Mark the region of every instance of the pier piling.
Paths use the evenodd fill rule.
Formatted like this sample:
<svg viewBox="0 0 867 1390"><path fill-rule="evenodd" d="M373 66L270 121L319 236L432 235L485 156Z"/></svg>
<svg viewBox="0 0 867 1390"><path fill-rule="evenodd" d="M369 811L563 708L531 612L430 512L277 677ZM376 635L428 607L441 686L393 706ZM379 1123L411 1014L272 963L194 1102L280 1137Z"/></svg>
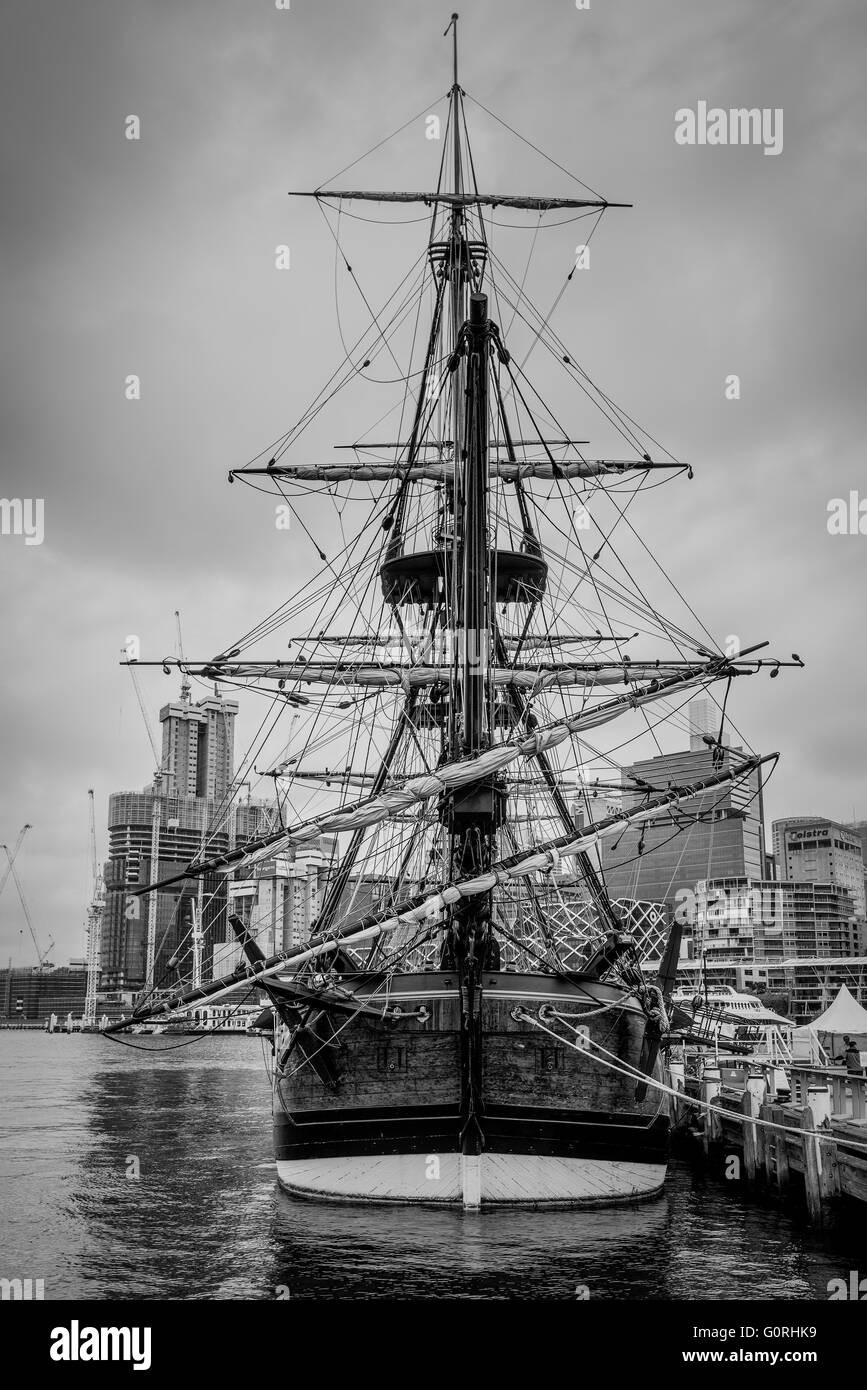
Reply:
<svg viewBox="0 0 867 1390"><path fill-rule="evenodd" d="M867 1078L838 1069L791 1066L789 1076L783 1078L790 1090L778 1086L777 1068L751 1069L724 1066L722 1072L712 1060L701 1077L687 1076L683 1090L682 1111L690 1098L698 1102L703 1124L701 1142L705 1157L740 1152L744 1181L782 1195L802 1185L810 1221L824 1225L834 1204L842 1198L867 1203Z"/></svg>

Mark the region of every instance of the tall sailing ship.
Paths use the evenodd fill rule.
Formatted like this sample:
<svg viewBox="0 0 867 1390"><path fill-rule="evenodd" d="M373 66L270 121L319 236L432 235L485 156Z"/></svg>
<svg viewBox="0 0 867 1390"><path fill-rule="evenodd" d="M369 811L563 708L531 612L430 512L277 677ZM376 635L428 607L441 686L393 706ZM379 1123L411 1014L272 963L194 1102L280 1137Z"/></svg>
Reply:
<svg viewBox="0 0 867 1390"><path fill-rule="evenodd" d="M600 216L612 205L582 184L571 197L480 192L469 140L453 16L453 72L438 177L425 193L321 188L314 191L348 271L339 231L343 211L372 202L421 206L430 229L420 259L387 302L371 314L369 326L292 431L229 478L275 494L314 545L309 494L334 506L339 545L280 608L209 662L178 662L185 675L259 694L292 730L292 750L270 769L285 817L279 826L216 858L202 854L169 883L215 873L255 875L257 865L325 843L332 856L309 939L263 953L256 921L230 918L244 957L234 972L193 988L152 979L132 1021L157 1018L250 984L269 1001L260 1025L272 1039L274 1144L279 1182L306 1198L463 1205L589 1205L651 1197L665 1179L669 1122L662 1079L680 931L675 923L647 967L633 909L607 891L604 848L636 827L663 825L684 836L722 794L770 760L722 745L726 700L732 679L788 663L724 650L665 617L617 556L618 528L633 533L627 511L641 490L691 474L600 390L559 338L491 247L491 228L507 215L540 227ZM708 775L687 785L639 782L621 800L621 767L641 737L682 718L686 700L720 686L720 730ZM338 462L305 455L303 432L339 391L377 371L395 388L396 411ZM523 369L532 350L546 352L572 396L597 409L622 441L619 456L590 458ZM521 363L509 351L504 311L530 335ZM349 535L343 517L353 494L365 502L366 522ZM257 653L287 627L293 634L288 657ZM604 502L615 521L599 523L593 513Z"/></svg>

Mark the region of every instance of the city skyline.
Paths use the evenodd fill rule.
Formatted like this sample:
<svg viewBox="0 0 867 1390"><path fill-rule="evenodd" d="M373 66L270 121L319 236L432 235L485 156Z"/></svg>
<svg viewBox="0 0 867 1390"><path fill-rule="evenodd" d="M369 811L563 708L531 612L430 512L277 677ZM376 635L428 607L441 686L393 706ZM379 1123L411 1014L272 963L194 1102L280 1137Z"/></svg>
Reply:
<svg viewBox="0 0 867 1390"><path fill-rule="evenodd" d="M281 432L320 385L312 365L342 356L332 294L334 248L315 212L289 207L287 189L315 186L384 136L382 85L396 124L447 88L447 52L432 72L430 48L444 26L428 7L397 10L374 26L352 3L252 15L240 31L230 4L194 2L138 25L98 3L77 16L20 14L4 81L16 136L8 145L3 235L11 273L5 370L7 496L44 498L44 543L4 534L0 542L8 651L0 839L12 844L25 820L33 826L18 863L40 941L55 937L58 961L81 955L90 881L87 788L95 787L99 857L106 855L108 793L147 782L153 759L128 673L118 666L129 637L139 636L147 660L175 652L174 609L181 608L188 654L206 659L286 595L312 555L298 529L287 535L224 475ZM800 651L806 670L741 683L730 708L757 748L783 754L766 792L765 820L812 813L845 823L866 816L861 703L867 656L855 641L864 586L865 537L828 532L828 504L859 487L865 286L857 270L866 190L851 174L864 147L855 112L861 66L846 37L858 7L841 4L835 24L814 11L769 2L758 19L750 5L594 7L592 25L570 5L504 2L464 6L465 85L564 165L634 210L607 214L593 244L593 265L554 321L616 397L695 469L695 482L649 495L641 527L715 636L769 641L781 657ZM675 113L707 98L711 105L786 108L785 147L772 159L758 149L697 149L677 143ZM471 110L480 161L493 185L562 189L564 178ZM416 135L375 158L369 174L400 186L428 155L422 114ZM0 959L27 963L33 948L10 884L0 903ZM178 685L142 667L140 678L152 725ZM318 448L356 438L369 420L344 410L316 438ZM360 244L356 270L366 286L384 281L385 260ZM809 224L804 194L838 210L817 241ZM308 60L314 50L333 78L327 102ZM260 711L241 709L238 743L247 746ZM280 276L273 249L289 239L293 269ZM741 399L726 400L723 382L732 371L741 377ZM124 399L127 374L141 376L141 400ZM556 295L553 267L539 296L547 308ZM141 140L125 139L128 114L141 118ZM556 255L574 248L575 228L563 228Z"/></svg>
<svg viewBox="0 0 867 1390"><path fill-rule="evenodd" d="M639 828L631 828L624 831L622 842L625 846L622 854L612 853L609 841L602 864L611 896L620 899L625 892L630 901L634 899L654 905L667 902L670 910L674 910L680 884L694 886L703 880L710 882L734 881L742 871L730 867L735 850L735 841L722 828L728 811L722 806L723 820L719 822L720 828L715 832L718 842L714 849L712 836L710 849L704 844L693 847L692 859L707 852L715 855L714 864L722 863L723 867L692 875L679 865L668 883L672 865L664 855L663 862L650 864L653 847L652 842L644 852L644 865L650 869L650 881L666 879L669 891L657 896L648 889L648 876L635 878L635 874L641 867L641 861L636 861L635 850L638 840L643 837ZM707 701L697 698L688 705L690 728L688 747L624 768L623 794L627 801L636 801L640 797L628 774L635 773L664 780L668 776L681 781L688 775L706 775L712 764L711 750L699 748ZM228 783L217 786L217 798L185 794L177 788L174 779L165 778L167 785L160 794L162 801L175 807L203 805L209 808L205 821L197 820L196 845L189 841L189 855L176 858L178 863L186 862L193 857L198 844L198 836L204 828L208 828L209 840L215 852L223 852L229 843L230 834L223 823L228 813L221 799ZM798 882L785 877L775 851L783 829L790 826L840 825L842 829L851 831L853 841L858 841L858 834L852 831L851 825L836 822L824 817L797 813L771 820L765 812L761 837L764 843L764 854L774 861L775 882ZM179 699L162 707L160 715L164 732L163 747L163 767L168 767L167 752L172 743L172 730L189 721L198 724L196 702L187 703ZM239 797L232 803L232 818L236 827L232 837L238 833L237 827L243 825L245 834L258 834L257 824L264 806L276 809L276 802L264 797L253 800L248 784L247 798ZM747 865L747 872L741 875L746 880L761 881L765 876L757 869L761 851L757 848L747 848L746 837L740 851L742 865ZM142 801L152 796L154 780L151 776L141 788L110 793L110 803L122 801ZM231 700L225 701L217 694L204 698L198 703L204 707L228 707L233 713L237 703ZM756 787L745 786L737 791L735 801L748 807L756 796ZM821 884L847 883L845 876L841 879L834 872L817 877L809 876L803 881ZM649 825L644 833L661 839L663 847L670 833L663 827ZM74 951L67 957L51 952L54 965L66 965L77 957ZM107 870L113 856L111 834L108 834L104 862ZM684 811L700 809L708 797L695 797L695 806L688 802L683 804ZM233 958L236 953L234 945L221 951L221 960ZM232 891L230 880L229 897L243 900L246 889ZM146 839L150 840L150 810L139 818L148 827ZM176 855L173 853L169 862L161 867L161 872L172 872ZM17 960L13 959L13 966L24 966L35 963L25 959ZM182 895L195 895L195 890L187 884ZM104 917L104 933L109 917L108 902ZM724 799L727 807L733 800L730 792ZM617 870L621 861L632 868ZM856 912L859 899L857 894L852 899ZM104 958L100 975L105 974L107 968ZM230 732L227 742L231 748L232 737ZM867 876L867 866L862 859L862 865ZM709 797L715 804L720 798ZM148 850L144 848L143 853L147 859ZM751 871L748 865L755 863ZM164 955L171 954L166 948ZM166 924L161 921L161 930ZM28 935L28 944L33 948ZM615 794L609 793L609 800Z"/></svg>

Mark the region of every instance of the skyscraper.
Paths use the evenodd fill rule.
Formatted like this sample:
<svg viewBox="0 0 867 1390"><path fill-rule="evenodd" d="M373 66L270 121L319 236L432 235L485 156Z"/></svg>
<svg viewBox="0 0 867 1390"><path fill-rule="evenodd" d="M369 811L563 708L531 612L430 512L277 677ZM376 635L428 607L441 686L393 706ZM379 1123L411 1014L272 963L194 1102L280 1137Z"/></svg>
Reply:
<svg viewBox="0 0 867 1390"><path fill-rule="evenodd" d="M212 696L192 704L185 684L180 699L161 708L162 760L158 782L140 792L120 792L109 797L109 858L105 868L106 899L101 938L101 990L135 992L145 984L149 922L155 918L154 982L160 988L190 974L192 959L192 926L195 915L202 933L202 978L211 978L215 954L220 958L227 934L227 879L222 872L184 880L154 894L155 911L151 910L151 898L134 896L143 885L169 877L199 856L217 857L250 838L275 809L270 803L245 802L229 808L234 762L234 723L239 707L237 702Z"/></svg>
<svg viewBox="0 0 867 1390"><path fill-rule="evenodd" d="M630 826L603 843L602 867L608 892L612 896L676 905L680 890L693 891L700 880L741 877L761 880L764 876L764 837L762 821L762 787L759 768L734 783L724 784L675 805L670 812L641 826ZM622 771L622 803L624 810L639 807L646 796L663 792L671 785L686 785L737 765L736 749L718 749L719 764L714 764L714 752L697 732L691 738L691 749L638 762Z"/></svg>
<svg viewBox="0 0 867 1390"><path fill-rule="evenodd" d="M717 737L721 721L719 706L708 697L699 697L690 701L688 708L690 735L690 750L695 751L702 751L705 746L704 736ZM724 730L721 741L724 745L730 742L728 735Z"/></svg>
<svg viewBox="0 0 867 1390"><path fill-rule="evenodd" d="M209 854L218 855L229 850L229 834L225 828L209 831L218 813L218 803L194 796L156 793L153 787L140 792L115 793L108 799L109 858L104 870L106 896L101 939L100 974L102 991L137 991L145 984L149 898L135 896L135 891L147 883L169 877L200 854L204 842ZM199 880L189 879L156 893L155 980L170 984L176 977L167 964L181 950L180 969L189 969L191 913L199 903ZM207 954L225 934L225 877L209 874L202 882L201 907ZM154 863L151 857L155 811L158 816L158 857Z"/></svg>
<svg viewBox="0 0 867 1390"><path fill-rule="evenodd" d="M197 796L221 801L232 783L234 766L234 721L239 709L237 702L225 700L219 697L210 697L198 702L197 707L204 715L204 722L199 727L196 792Z"/></svg>
<svg viewBox="0 0 867 1390"><path fill-rule="evenodd" d="M864 883L865 891L865 902L867 902L867 821L861 820L845 824L845 828L857 838L861 845ZM862 935L863 949L867 950L867 922Z"/></svg>
<svg viewBox="0 0 867 1390"><path fill-rule="evenodd" d="M168 794L199 797L216 801L222 800L231 784L234 764L234 721L239 709L237 702L212 696L193 704L186 699L164 706L159 713L163 734L162 749L163 791Z"/></svg>
<svg viewBox="0 0 867 1390"><path fill-rule="evenodd" d="M864 867L860 834L845 825L820 817L802 817L775 820L772 826L773 839L778 879L794 882L836 884L848 890L851 894L856 916L863 919L867 908L865 901Z"/></svg>

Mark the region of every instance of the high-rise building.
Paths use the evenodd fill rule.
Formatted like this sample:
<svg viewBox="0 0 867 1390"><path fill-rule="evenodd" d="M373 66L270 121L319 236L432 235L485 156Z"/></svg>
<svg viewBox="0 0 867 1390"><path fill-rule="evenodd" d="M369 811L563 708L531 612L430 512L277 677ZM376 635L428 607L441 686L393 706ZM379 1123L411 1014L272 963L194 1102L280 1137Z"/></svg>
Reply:
<svg viewBox="0 0 867 1390"><path fill-rule="evenodd" d="M760 769L755 769L735 782L724 784L674 805L669 812L645 824L625 827L623 833L603 841L602 868L609 895L676 906L679 894L693 891L700 880L736 877L764 879L765 862ZM690 749L638 762L622 770L622 804L624 810L639 808L645 797L664 792L669 786L684 786L737 766L737 751L724 747L714 752L697 732L692 735Z"/></svg>
<svg viewBox="0 0 867 1390"><path fill-rule="evenodd" d="M163 787L169 794L196 797L199 741L199 729L205 723L203 713L187 700L165 705L160 711L160 721L162 728L162 751Z"/></svg>
<svg viewBox="0 0 867 1390"><path fill-rule="evenodd" d="M200 726L196 792L198 796L220 800L225 796L232 783L234 768L234 720L239 708L237 702L224 700L218 697L210 697L197 703L197 707L205 717L204 725Z"/></svg>
<svg viewBox="0 0 867 1390"><path fill-rule="evenodd" d="M169 877L198 857L216 858L275 828L276 808L271 802L246 801L227 809L222 801L187 795L156 793L151 787L142 792L116 793L109 798L109 858L104 870L106 897L102 925L100 987L102 991L138 991L145 983L150 897L134 897L136 888ZM219 972L227 935L234 940L227 922L227 875L221 871L187 879L156 892L155 980L160 988L190 977L192 966L192 928L195 913L203 934L202 979ZM155 812L158 820L158 858L152 865L151 854Z"/></svg>
<svg viewBox="0 0 867 1390"><path fill-rule="evenodd" d="M198 856L204 846L210 856L222 855L230 848L227 830L209 831L219 809L215 802L190 795L156 794L152 787L141 792L115 793L108 800L109 857L104 869L105 890L100 961L100 988L109 991L139 991L145 984L150 898L133 896L145 884L169 877ZM199 900L199 880L191 878L156 893L155 981L170 985L179 977L167 966L179 950L184 953L178 967L188 971L189 942L192 913ZM225 928L225 877L214 874L202 879L202 926L205 933L206 952L212 952L214 940L222 940ZM158 856L152 864L152 839L155 813L158 817Z"/></svg>
<svg viewBox="0 0 867 1390"><path fill-rule="evenodd" d="M192 973L192 925L196 919L202 932L202 979L211 978L215 955L225 943L227 928L226 874L217 873L179 881L152 896L135 897L135 889L170 876L198 857L215 858L254 837L260 828L272 829L276 808L270 803L248 801L228 808L234 765L234 724L239 705L215 695L192 704L185 684L180 699L161 708L162 760L158 783L139 792L119 792L109 799L109 858L105 868L106 897L101 936L101 991L134 993L145 985L148 927L155 912L155 987L171 986ZM159 846L152 857L154 832Z"/></svg>
<svg viewBox="0 0 867 1390"><path fill-rule="evenodd" d="M863 870L863 874L865 889L865 900L867 900L867 821L861 820L850 823L844 823L844 828L857 838L861 846Z"/></svg>
<svg viewBox="0 0 867 1390"><path fill-rule="evenodd" d="M721 720L720 710L717 703L706 697L699 697L689 701L688 712L691 750L700 751L707 746L704 742L705 736L718 737ZM728 734L724 730L720 741L727 746L730 741Z"/></svg>
<svg viewBox="0 0 867 1390"><path fill-rule="evenodd" d="M852 833L860 841L862 852L862 857L867 867L867 821L863 820L859 820L848 823L844 823L844 828Z"/></svg>
<svg viewBox="0 0 867 1390"><path fill-rule="evenodd" d="M795 882L836 884L851 892L856 916L863 919L867 910L865 899L864 866L860 836L847 826L821 817L793 817L774 821L772 828L778 879Z"/></svg>
<svg viewBox="0 0 867 1390"><path fill-rule="evenodd" d="M677 970L683 983L699 989L706 978L708 984L775 993L787 1000L784 1012L800 1025L815 1017L829 1000L826 994L834 981L845 982L862 1002L867 994L867 962L862 953L861 920L856 917L850 892L838 884L732 878L697 884L691 960L682 960Z"/></svg>
<svg viewBox="0 0 867 1390"><path fill-rule="evenodd" d="M321 909L326 882L336 848L334 838L323 836L314 844L290 848L285 852L257 862L248 877L227 882L229 911L239 917L266 957L297 946L307 939ZM241 950L230 926L224 940L214 955L214 975L230 973L241 959Z"/></svg>
<svg viewBox="0 0 867 1390"><path fill-rule="evenodd" d="M163 791L169 794L198 797L218 801L222 800L231 785L234 765L234 721L239 709L237 702L213 696L193 704L186 699L164 706L159 713L163 732L162 751Z"/></svg>
<svg viewBox="0 0 867 1390"><path fill-rule="evenodd" d="M734 960L754 959L765 963L800 958L855 956L858 946L857 922L850 892L838 885L731 877L697 884L693 935L695 955Z"/></svg>

